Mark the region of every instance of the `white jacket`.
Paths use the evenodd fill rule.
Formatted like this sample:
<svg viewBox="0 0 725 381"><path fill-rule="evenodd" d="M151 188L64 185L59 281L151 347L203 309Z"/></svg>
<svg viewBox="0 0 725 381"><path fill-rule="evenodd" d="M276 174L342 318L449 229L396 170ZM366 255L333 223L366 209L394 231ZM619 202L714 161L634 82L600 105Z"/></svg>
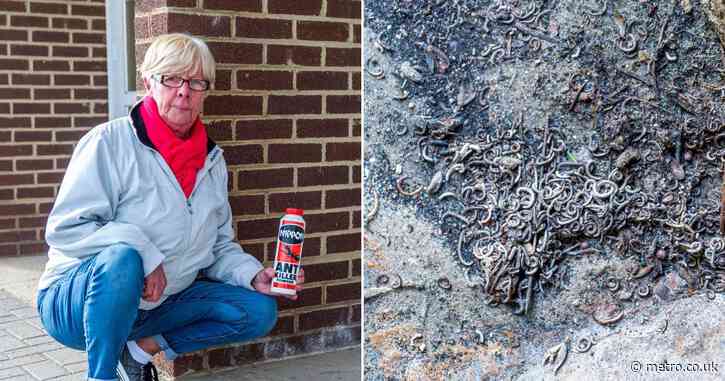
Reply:
<svg viewBox="0 0 725 381"><path fill-rule="evenodd" d="M185 289L194 281L201 270L209 278L250 289L253 277L263 267L258 260L244 251L235 240L227 189L228 176L222 150L209 138L207 146L207 156L203 167L197 174L195 186L188 200L170 168L149 139L138 109L140 103L133 107L130 115L95 127L80 140L74 151L47 223L45 238L49 247L49 260L39 283L39 289L45 289L85 259L114 244L125 243L136 249L142 258L145 276L163 262L167 284L160 301L153 303L141 300L141 309L153 309L168 297Z"/></svg>

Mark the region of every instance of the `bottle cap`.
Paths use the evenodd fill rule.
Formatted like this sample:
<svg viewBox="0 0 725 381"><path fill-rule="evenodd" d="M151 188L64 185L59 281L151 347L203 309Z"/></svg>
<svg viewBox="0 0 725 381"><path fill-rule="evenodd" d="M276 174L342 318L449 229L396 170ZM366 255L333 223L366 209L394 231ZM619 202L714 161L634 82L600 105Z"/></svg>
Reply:
<svg viewBox="0 0 725 381"><path fill-rule="evenodd" d="M304 210L303 209L291 208L286 208L285 212L286 214L290 214L302 216L304 214Z"/></svg>

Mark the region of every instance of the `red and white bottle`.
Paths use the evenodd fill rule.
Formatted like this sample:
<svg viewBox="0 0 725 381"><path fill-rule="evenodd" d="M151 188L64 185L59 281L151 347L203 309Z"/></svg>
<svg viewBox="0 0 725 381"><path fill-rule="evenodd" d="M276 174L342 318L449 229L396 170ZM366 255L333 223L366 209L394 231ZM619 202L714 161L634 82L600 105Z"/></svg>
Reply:
<svg viewBox="0 0 725 381"><path fill-rule="evenodd" d="M287 208L285 212L286 214L281 218L274 261L275 276L272 280L271 289L273 293L288 295L296 295L297 276L299 272L301 264L301 255L304 238L305 223L302 209Z"/></svg>

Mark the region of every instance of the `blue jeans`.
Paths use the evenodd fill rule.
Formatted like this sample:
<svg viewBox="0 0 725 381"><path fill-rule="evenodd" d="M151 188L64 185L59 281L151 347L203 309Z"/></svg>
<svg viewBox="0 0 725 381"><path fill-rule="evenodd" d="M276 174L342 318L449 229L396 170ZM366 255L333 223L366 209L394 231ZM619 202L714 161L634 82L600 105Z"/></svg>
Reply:
<svg viewBox="0 0 725 381"><path fill-rule="evenodd" d="M42 324L50 336L68 347L88 352L88 380L116 380L115 367L126 342L152 336L170 361L180 354L218 345L247 340L267 334L276 323L277 306L274 298L243 288L216 282L198 280L181 292L171 296L153 310L138 310L144 282L142 262L138 252L129 246L118 244L110 247L83 262L49 287L39 292L37 304Z"/></svg>

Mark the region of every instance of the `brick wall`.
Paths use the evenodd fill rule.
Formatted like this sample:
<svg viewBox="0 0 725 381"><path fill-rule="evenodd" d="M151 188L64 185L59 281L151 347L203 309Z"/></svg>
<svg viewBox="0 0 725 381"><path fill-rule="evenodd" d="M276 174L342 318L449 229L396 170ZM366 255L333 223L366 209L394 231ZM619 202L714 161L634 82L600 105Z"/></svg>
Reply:
<svg viewBox="0 0 725 381"><path fill-rule="evenodd" d="M43 241L46 217L51 207L75 142L93 126L107 120L105 9L102 1L0 1L0 256L44 254L47 248Z"/></svg>
<svg viewBox="0 0 725 381"><path fill-rule="evenodd" d="M304 207L308 228L302 257L308 281L300 302L280 302L280 319L271 336L240 346L210 349L162 365L173 374L333 349L360 343L360 132L360 1L343 0L137 0L135 26L138 61L155 35L172 32L188 32L206 38L217 60L217 81L205 103L204 119L211 135L224 150L230 173L230 197L237 235L245 249L269 265L279 218L286 206ZM0 256L45 254L44 225L75 142L92 127L107 120L105 14L104 1L0 1Z"/></svg>

